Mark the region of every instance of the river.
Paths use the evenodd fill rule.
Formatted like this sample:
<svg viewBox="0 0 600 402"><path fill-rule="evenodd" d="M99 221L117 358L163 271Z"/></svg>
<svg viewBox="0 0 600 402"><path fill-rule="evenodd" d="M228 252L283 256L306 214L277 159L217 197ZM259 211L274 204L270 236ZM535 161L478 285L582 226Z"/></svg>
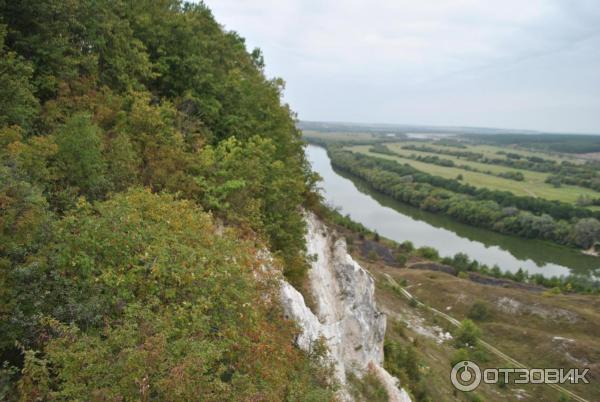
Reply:
<svg viewBox="0 0 600 402"><path fill-rule="evenodd" d="M320 185L323 196L329 205L339 208L341 213L347 214L355 221L387 238L400 242L410 240L416 247L429 246L438 250L441 256L452 256L459 252L467 254L470 258L491 266L496 264L503 270L515 272L520 268L532 274L539 273L548 277L572 274L600 276L600 258L583 255L577 250L543 241L513 237L465 225L446 217L426 212L403 204L370 189L369 185L363 181L334 170L325 149L309 144L306 149L306 155L313 168L323 179Z"/></svg>

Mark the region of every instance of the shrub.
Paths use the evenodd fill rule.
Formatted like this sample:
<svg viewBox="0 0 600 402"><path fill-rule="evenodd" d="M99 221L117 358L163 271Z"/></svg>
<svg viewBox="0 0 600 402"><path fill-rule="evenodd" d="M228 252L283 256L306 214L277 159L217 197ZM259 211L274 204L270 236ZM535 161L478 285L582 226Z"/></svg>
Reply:
<svg viewBox="0 0 600 402"><path fill-rule="evenodd" d="M451 365L452 367L458 363L462 361L466 361L470 359L469 351L465 348L460 348L456 350L455 350L452 356L451 361Z"/></svg>
<svg viewBox="0 0 600 402"><path fill-rule="evenodd" d="M377 377L372 372L366 372L361 379L355 374L351 372L348 376L348 382L350 386L350 392L356 400L366 400L376 402L387 402L389 399L388 393Z"/></svg>
<svg viewBox="0 0 600 402"><path fill-rule="evenodd" d="M407 256L406 256L402 254L397 254L395 258L397 263L401 266L405 266L408 260Z"/></svg>
<svg viewBox="0 0 600 402"><path fill-rule="evenodd" d="M409 253L413 251L414 251L414 246L412 242L407 240L400 244L400 248L404 251Z"/></svg>
<svg viewBox="0 0 600 402"><path fill-rule="evenodd" d="M490 313L488 305L482 301L476 301L471 307L468 313L467 312L467 317L473 320L478 321L484 321L490 317Z"/></svg>
<svg viewBox="0 0 600 402"><path fill-rule="evenodd" d="M431 260L438 260L439 258L439 254L437 250L431 247L422 247L417 250L417 254L422 257Z"/></svg>
<svg viewBox="0 0 600 402"><path fill-rule="evenodd" d="M478 338L481 336L481 331L473 321L469 319L464 319L461 323L455 334L455 343L456 347L460 348L470 346L476 346L478 342Z"/></svg>

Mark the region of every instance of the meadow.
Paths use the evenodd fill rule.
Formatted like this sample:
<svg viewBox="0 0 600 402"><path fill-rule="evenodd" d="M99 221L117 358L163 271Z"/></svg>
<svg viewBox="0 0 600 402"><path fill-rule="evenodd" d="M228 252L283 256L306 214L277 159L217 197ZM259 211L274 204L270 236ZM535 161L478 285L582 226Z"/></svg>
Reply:
<svg viewBox="0 0 600 402"><path fill-rule="evenodd" d="M457 165L467 165L482 172L469 171L459 167L447 167L410 159L411 155L431 156L435 154L403 149L402 146L412 144L432 146L432 143L407 141L387 144L388 148L399 155L387 155L371 152L369 145L359 145L346 147L351 151L366 154L371 156L393 160L410 165L417 169L430 174L450 179L456 178L462 174L463 182L478 187L484 187L495 190L507 191L520 196L531 196L571 203L576 203L580 197L598 198L600 193L590 189L571 185L564 185L560 187L555 187L551 184L545 182L548 174L503 166L474 162L448 155L437 155L443 159L451 160ZM467 145L467 151L477 152L498 158L504 157L495 153L503 148L486 145ZM525 178L522 182L482 173L484 171L489 171L495 174L505 172L521 172ZM533 151L531 154L549 159L561 157ZM447 147L436 146L440 149L452 149ZM523 154L528 151L516 151Z"/></svg>

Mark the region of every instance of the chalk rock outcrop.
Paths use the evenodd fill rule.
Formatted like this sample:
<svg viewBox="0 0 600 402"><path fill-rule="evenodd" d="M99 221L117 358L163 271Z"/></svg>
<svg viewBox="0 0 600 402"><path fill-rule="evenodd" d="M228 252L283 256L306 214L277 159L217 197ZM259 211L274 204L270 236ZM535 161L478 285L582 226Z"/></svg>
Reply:
<svg viewBox="0 0 600 402"><path fill-rule="evenodd" d="M297 345L305 350L310 350L313 344L320 339L324 339L328 347L331 360L334 366L336 376L342 384L346 384L347 373L352 372L360 376L368 370L377 376L388 392L391 401L409 402L410 398L406 392L399 387L398 381L383 369L383 344L386 326L386 316L376 308L374 293L374 279L347 252L345 240L336 238L335 234L312 213L307 213L306 218L308 228L306 236L308 254L313 257L312 265L308 275L311 294L314 300L316 311L312 311L306 304L302 295L286 282L282 280L281 299L286 315L297 322L302 330L297 340Z"/></svg>

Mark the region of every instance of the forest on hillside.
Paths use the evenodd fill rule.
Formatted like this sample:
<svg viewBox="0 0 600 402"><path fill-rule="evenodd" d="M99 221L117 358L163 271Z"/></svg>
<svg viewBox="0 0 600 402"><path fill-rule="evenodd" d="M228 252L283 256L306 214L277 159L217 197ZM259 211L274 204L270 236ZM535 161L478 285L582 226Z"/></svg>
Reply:
<svg viewBox="0 0 600 402"><path fill-rule="evenodd" d="M225 31L204 4L188 4L177 0L143 1L75 0L0 1L0 400L192 400L203 394L203 400L298 400L327 400L332 393L327 370L321 367L316 356L308 356L291 345L296 331L267 296L279 286L273 280L257 281L254 273L263 264L258 251L268 248L290 282L299 283L306 269L302 207L316 202L315 179L307 164L292 111L281 100L284 81L265 77L261 50L248 50L238 33Z"/></svg>

